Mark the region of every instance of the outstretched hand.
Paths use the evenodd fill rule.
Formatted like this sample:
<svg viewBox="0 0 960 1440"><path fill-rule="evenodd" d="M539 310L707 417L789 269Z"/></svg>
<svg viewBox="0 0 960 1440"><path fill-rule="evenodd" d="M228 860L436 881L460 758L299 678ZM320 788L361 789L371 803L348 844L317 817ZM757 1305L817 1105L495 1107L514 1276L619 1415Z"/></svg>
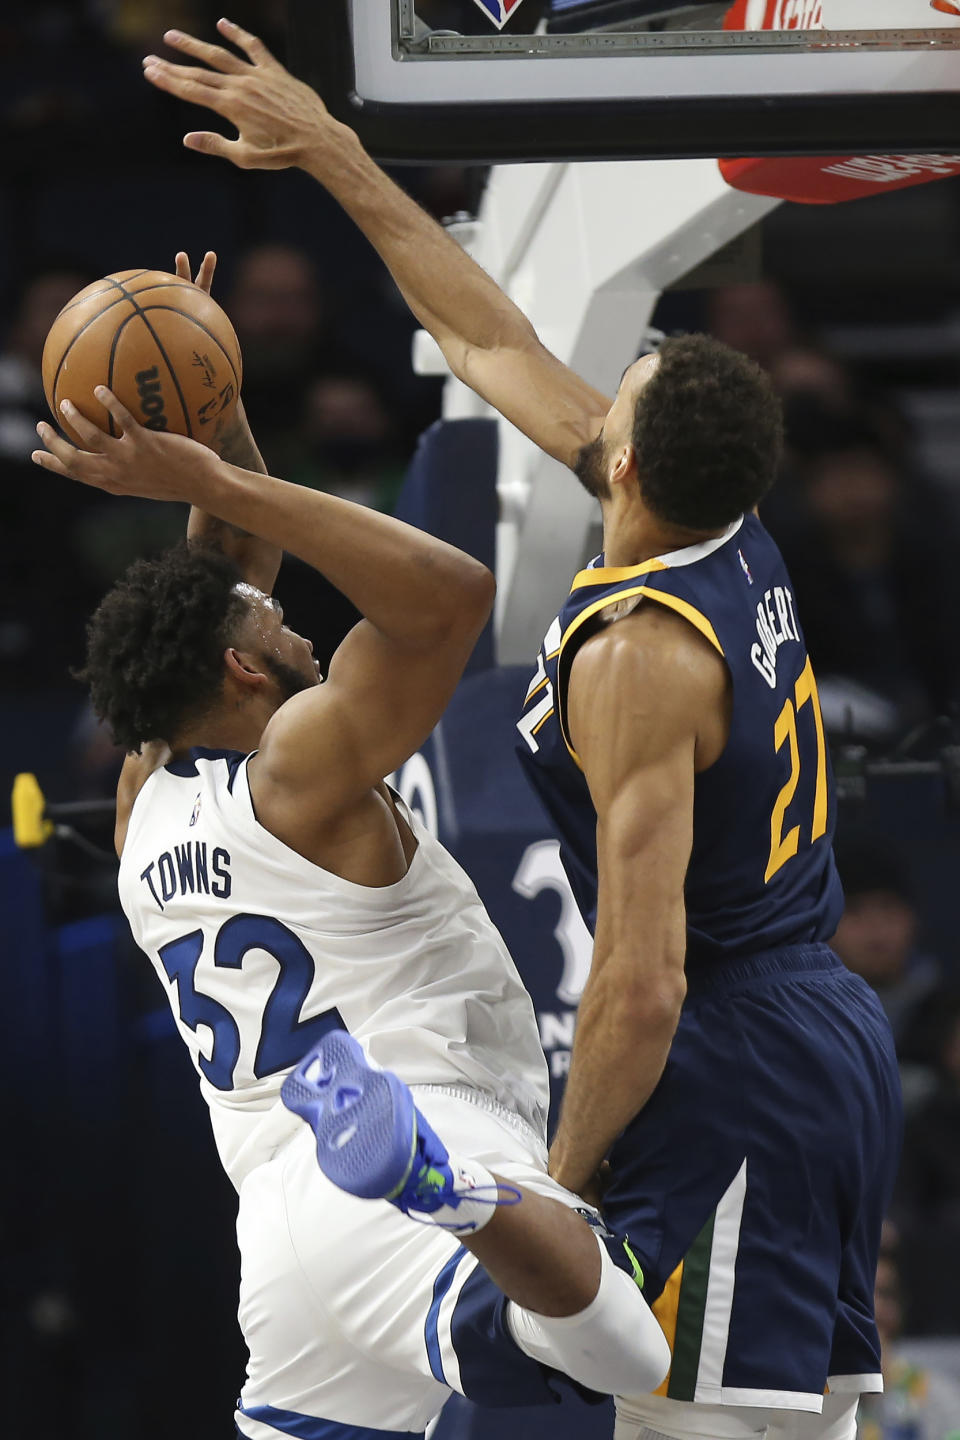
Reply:
<svg viewBox="0 0 960 1440"><path fill-rule="evenodd" d="M203 65L178 65L151 54L143 60L145 78L156 87L189 102L208 107L238 128L238 137L232 141L214 132L189 132L182 143L188 148L225 158L241 168L279 169L299 165L310 150L343 129L329 114L321 99L309 86L295 79L256 36L223 18L216 25L221 34L246 53L247 60L226 49L175 30L165 31L164 42Z"/></svg>
<svg viewBox="0 0 960 1440"><path fill-rule="evenodd" d="M67 399L60 403L64 418L86 447L81 450L59 435L50 424L40 422L36 429L46 449L33 451L31 459L42 468L108 493L158 500L192 501L210 467L219 464L211 449L187 437L151 430L139 424L107 387L97 387L94 394L113 420L117 435L112 436L90 421Z"/></svg>

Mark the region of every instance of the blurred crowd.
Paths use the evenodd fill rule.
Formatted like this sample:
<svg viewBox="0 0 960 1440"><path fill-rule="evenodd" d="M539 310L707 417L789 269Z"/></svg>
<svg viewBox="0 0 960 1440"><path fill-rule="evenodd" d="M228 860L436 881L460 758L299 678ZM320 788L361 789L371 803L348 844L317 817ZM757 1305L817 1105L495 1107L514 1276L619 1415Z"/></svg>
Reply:
<svg viewBox="0 0 960 1440"><path fill-rule="evenodd" d="M39 370L44 337L56 313L79 288L109 270L141 265L171 269L176 248L217 248L221 258L214 291L230 313L243 347L245 405L270 469L285 478L390 511L418 435L439 414L440 384L411 376L409 354L413 322L371 251L316 187L298 177L240 175L179 149L190 118L141 83L138 60L171 23L210 35L218 12L203 0L37 0L26 15L0 17L0 132L8 142L0 187L0 681L3 691L4 789L14 768L37 767L62 797L109 795L119 758L67 675L81 657L84 618L130 559L165 547L183 531L184 515L147 502L114 503L34 470L35 420L46 413ZM787 446L780 483L762 510L792 573L831 739L881 755L914 753L942 717L956 721L960 686L960 483L948 465L933 473L915 414L882 366L836 343L784 263L779 280L751 280L700 293L683 308L684 328L705 328L763 364L784 399ZM889 1392L862 1417L863 1440L943 1440L960 1426L956 1346L939 1369L914 1359L901 1337L960 1334L955 1278L960 1268L960 966L950 868L942 785L917 809L887 804L882 825L842 808L838 855L848 906L835 942L843 961L872 984L889 1015L901 1055L907 1116L904 1162L878 1282ZM288 561L282 599L329 651L352 618L345 601ZM449 168L404 171L397 177L438 217L475 207L484 177ZM960 368L956 345L946 362L914 354L916 373L931 374L960 443ZM241 0L230 13L284 54L280 0ZM882 297L875 314L850 314L865 334L887 319ZM113 880L97 893L92 868L81 883L101 906ZM445 5L424 0L419 9L440 24ZM951 215L960 234L960 192L953 184ZM671 329L669 296L658 322Z"/></svg>
<svg viewBox="0 0 960 1440"><path fill-rule="evenodd" d="M916 462L914 437L892 394L868 385L819 340L798 326L783 288L768 281L730 285L711 294L707 309L707 328L766 367L784 402L787 450L779 483L762 512L781 548L801 602L805 637L816 664L825 724L832 735L888 744L926 722L949 713L960 698L960 586L955 568L960 534L960 492L933 483Z"/></svg>

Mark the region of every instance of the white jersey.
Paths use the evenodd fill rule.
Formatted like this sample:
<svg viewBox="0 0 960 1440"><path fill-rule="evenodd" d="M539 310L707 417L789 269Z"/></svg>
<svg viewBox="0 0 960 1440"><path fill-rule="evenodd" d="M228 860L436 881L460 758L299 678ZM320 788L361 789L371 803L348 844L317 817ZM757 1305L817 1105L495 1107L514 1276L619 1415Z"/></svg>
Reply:
<svg viewBox="0 0 960 1440"><path fill-rule="evenodd" d="M200 1078L222 1164L236 1186L302 1124L278 1099L283 1077L328 1029L341 1025L353 1034L373 1061L396 1072L410 1085L456 1086L480 1093L544 1132L549 1085L532 1004L505 945L466 874L409 810L402 811L418 843L406 876L392 885L375 888L352 883L310 863L257 823L247 783L247 756L233 751L194 749L189 758L158 769L145 783L132 809L119 872L120 899L135 938L158 972Z"/></svg>

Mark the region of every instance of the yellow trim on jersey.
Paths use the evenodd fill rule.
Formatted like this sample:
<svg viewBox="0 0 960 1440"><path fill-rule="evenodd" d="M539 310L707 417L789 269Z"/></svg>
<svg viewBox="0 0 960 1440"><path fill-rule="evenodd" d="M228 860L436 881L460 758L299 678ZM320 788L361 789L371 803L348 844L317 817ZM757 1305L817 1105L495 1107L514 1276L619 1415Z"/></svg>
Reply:
<svg viewBox="0 0 960 1440"><path fill-rule="evenodd" d="M587 586L601 584L611 584L640 577L646 574L662 571L668 568L661 560L654 558L635 566L627 567L599 567L578 572L572 583L571 591Z"/></svg>
<svg viewBox="0 0 960 1440"><path fill-rule="evenodd" d="M672 1356L675 1344L680 1294L684 1264L682 1260L668 1279L660 1296L651 1307L652 1312L659 1324L667 1341ZM667 1397L670 1378L670 1371L661 1385L653 1393L659 1396Z"/></svg>
<svg viewBox="0 0 960 1440"><path fill-rule="evenodd" d="M537 685L529 690L525 698L524 706L528 705L530 700L550 683L550 677L545 675L543 679L537 683Z"/></svg>
<svg viewBox="0 0 960 1440"><path fill-rule="evenodd" d="M604 597L585 607L570 624L561 641L557 671L557 706L560 707L560 667L562 663L562 652L572 635L589 619L603 609L635 596L644 596L658 601L682 616L700 632L723 657L724 651L709 620L685 600L668 593L643 585L639 585ZM562 710L558 707L558 715L561 733L568 752L579 768L583 771L583 765L568 736Z"/></svg>
<svg viewBox="0 0 960 1440"><path fill-rule="evenodd" d="M535 736L545 723L555 712L555 707L551 707L543 716L529 733Z"/></svg>
<svg viewBox="0 0 960 1440"><path fill-rule="evenodd" d="M708 619L692 605L671 593L643 586L641 593L660 602L678 613L690 623L714 646L721 656L724 656L724 651L714 630Z"/></svg>
<svg viewBox="0 0 960 1440"><path fill-rule="evenodd" d="M541 691L544 687L550 683L550 677L544 674L544 678L538 682L536 686L528 691L524 701L524 708L529 703L531 699ZM559 653L559 646L558 649L553 651L545 657L544 664L556 657Z"/></svg>

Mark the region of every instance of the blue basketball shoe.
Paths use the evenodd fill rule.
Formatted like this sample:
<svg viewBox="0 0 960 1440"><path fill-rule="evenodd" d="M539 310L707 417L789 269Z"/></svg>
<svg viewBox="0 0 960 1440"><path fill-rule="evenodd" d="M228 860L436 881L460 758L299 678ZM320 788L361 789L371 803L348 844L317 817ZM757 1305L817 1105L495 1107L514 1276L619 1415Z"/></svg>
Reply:
<svg viewBox="0 0 960 1440"><path fill-rule="evenodd" d="M280 1091L284 1105L310 1124L317 1138L317 1159L322 1172L338 1187L361 1198L384 1198L415 1219L447 1206L454 1210L466 1199L492 1204L516 1202L520 1194L482 1196L475 1190L459 1191L447 1149L415 1105L410 1090L394 1073L370 1067L359 1044L346 1031L336 1030L327 1034L286 1078ZM466 1220L449 1228L476 1228Z"/></svg>

